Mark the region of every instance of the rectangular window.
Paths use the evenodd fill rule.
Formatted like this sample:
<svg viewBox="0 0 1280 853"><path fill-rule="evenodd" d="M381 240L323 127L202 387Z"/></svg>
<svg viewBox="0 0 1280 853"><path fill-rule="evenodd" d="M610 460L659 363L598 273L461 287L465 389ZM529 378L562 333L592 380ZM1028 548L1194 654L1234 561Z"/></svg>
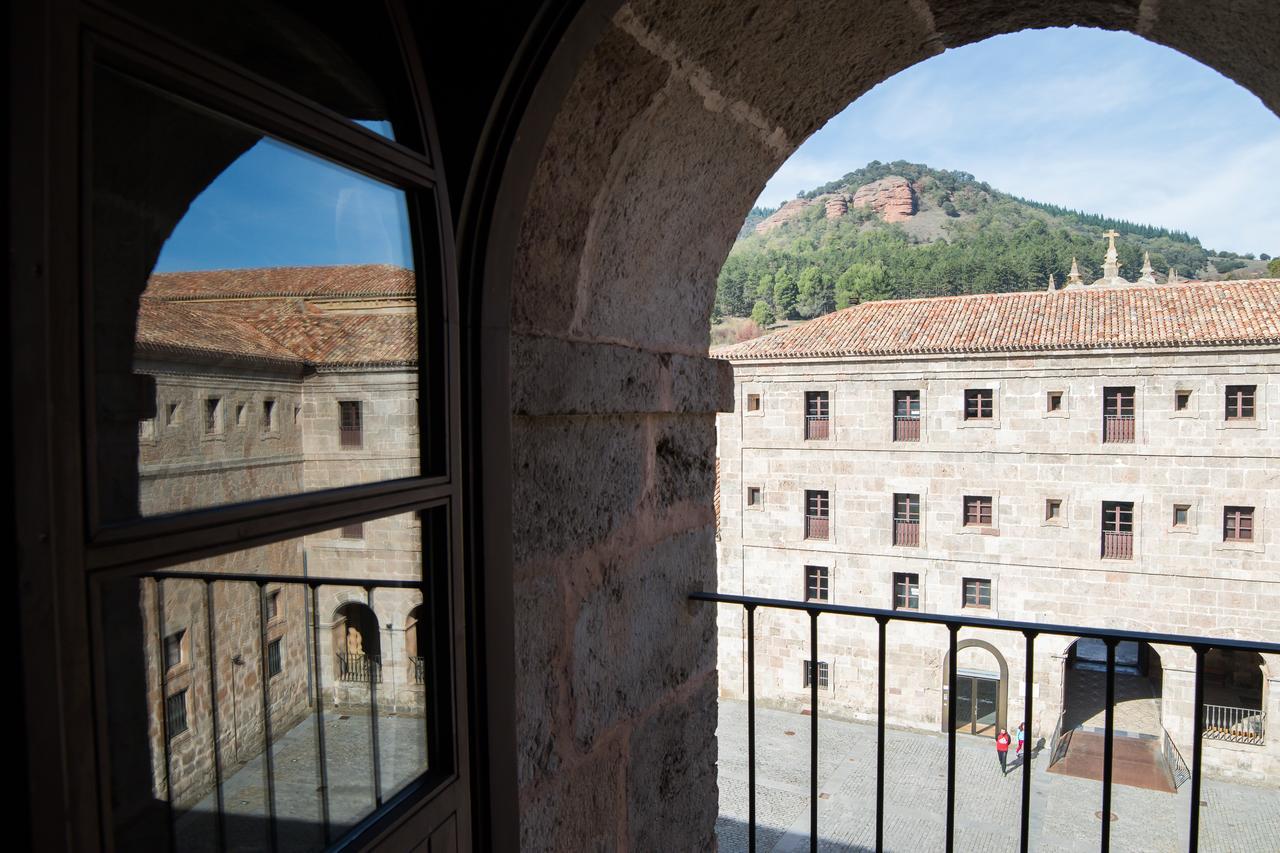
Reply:
<svg viewBox="0 0 1280 853"><path fill-rule="evenodd" d="M805 601L829 601L829 568L821 566L805 566Z"/></svg>
<svg viewBox="0 0 1280 853"><path fill-rule="evenodd" d="M1051 391L1047 393L1046 411L1051 412L1058 412L1062 410L1063 392L1059 391Z"/></svg>
<svg viewBox="0 0 1280 853"><path fill-rule="evenodd" d="M1186 504L1175 504L1173 508L1173 527L1186 528L1189 523L1189 513L1190 505Z"/></svg>
<svg viewBox="0 0 1280 853"><path fill-rule="evenodd" d="M165 705L167 733L170 740L188 730L187 713L187 690L185 689L167 697Z"/></svg>
<svg viewBox="0 0 1280 853"><path fill-rule="evenodd" d="M345 448L361 448L363 443L361 402L357 401L339 401L340 424L340 447Z"/></svg>
<svg viewBox="0 0 1280 853"><path fill-rule="evenodd" d="M184 663L184 645L186 632L184 628L165 637L164 644L165 667L168 671Z"/></svg>
<svg viewBox="0 0 1280 853"><path fill-rule="evenodd" d="M757 393L755 394L748 394L746 398L747 401L746 406L748 412L756 412L761 410L761 395Z"/></svg>
<svg viewBox="0 0 1280 853"><path fill-rule="evenodd" d="M747 506L754 507L761 505L761 488L752 486L747 488Z"/></svg>
<svg viewBox="0 0 1280 853"><path fill-rule="evenodd" d="M280 603L280 591L278 590L268 593L266 601L267 605L267 616L269 620L277 619L281 616Z"/></svg>
<svg viewBox="0 0 1280 853"><path fill-rule="evenodd" d="M825 540L829 539L830 503L828 491L806 490L805 495L806 514L805 519L805 539Z"/></svg>
<svg viewBox="0 0 1280 853"><path fill-rule="evenodd" d="M810 440L824 440L829 438L830 417L829 394L825 391L805 392L805 439Z"/></svg>
<svg viewBox="0 0 1280 853"><path fill-rule="evenodd" d="M364 540L363 522L360 522L352 524L341 526L340 538L354 540Z"/></svg>
<svg viewBox="0 0 1280 853"><path fill-rule="evenodd" d="M274 677L278 675L282 672L282 638L277 639L269 642L267 650L268 664L268 671L269 677Z"/></svg>
<svg viewBox="0 0 1280 853"><path fill-rule="evenodd" d="M175 403L169 403L166 407L166 425L171 426L176 425L180 423L180 411L179 404Z"/></svg>
<svg viewBox="0 0 1280 853"><path fill-rule="evenodd" d="M1174 401L1174 410L1178 412L1189 411L1192 392L1188 390L1179 390L1175 392Z"/></svg>
<svg viewBox="0 0 1280 853"><path fill-rule="evenodd" d="M964 526L991 527L993 515L992 509L993 505L991 496L965 496L963 500L964 516Z"/></svg>
<svg viewBox="0 0 1280 853"><path fill-rule="evenodd" d="M916 390L894 391L894 441L903 441L918 442L920 438L920 392Z"/></svg>
<svg viewBox="0 0 1280 853"><path fill-rule="evenodd" d="M221 432L221 398L209 398L205 400L205 410L204 429L206 434L215 434Z"/></svg>
<svg viewBox="0 0 1280 853"><path fill-rule="evenodd" d="M918 547L920 542L920 500L918 494L894 494L893 534L893 544L899 546Z"/></svg>
<svg viewBox="0 0 1280 853"><path fill-rule="evenodd" d="M1133 559L1133 502L1102 502L1102 557L1108 559Z"/></svg>
<svg viewBox="0 0 1280 853"><path fill-rule="evenodd" d="M294 425L298 425L300 421L300 417L302 409L301 405L295 405L293 409L293 421Z"/></svg>
<svg viewBox="0 0 1280 853"><path fill-rule="evenodd" d="M1135 387L1104 387L1104 421L1103 442L1108 443L1133 443L1135 439Z"/></svg>
<svg viewBox="0 0 1280 853"><path fill-rule="evenodd" d="M963 582L963 607L968 608L990 608L992 587L991 579L965 578Z"/></svg>
<svg viewBox="0 0 1280 853"><path fill-rule="evenodd" d="M894 573L893 578L894 595L893 602L893 609L919 610L919 576L915 573Z"/></svg>
<svg viewBox="0 0 1280 853"><path fill-rule="evenodd" d="M1226 506L1224 510L1224 525L1223 540L1230 542L1251 542L1254 538L1254 507L1248 506Z"/></svg>
<svg viewBox="0 0 1280 853"><path fill-rule="evenodd" d="M247 421L247 405L240 403L235 406L235 422L238 427L244 427Z"/></svg>
<svg viewBox="0 0 1280 853"><path fill-rule="evenodd" d="M817 661L817 686L821 689L825 689L829 687L829 663L825 661ZM811 688L813 684L813 661L807 660L803 662L803 682L805 690Z"/></svg>
<svg viewBox="0 0 1280 853"><path fill-rule="evenodd" d="M1227 420L1252 420L1255 416L1256 385L1231 385L1226 388L1225 396L1226 410L1225 415Z"/></svg>
<svg viewBox="0 0 1280 853"><path fill-rule="evenodd" d="M964 420L988 420L993 418L994 412L994 393L992 389L971 389L964 392L965 411Z"/></svg>
<svg viewBox="0 0 1280 853"><path fill-rule="evenodd" d="M1061 516L1061 511L1062 501L1059 499L1046 499L1045 506L1045 520L1050 521L1060 520Z"/></svg>
<svg viewBox="0 0 1280 853"><path fill-rule="evenodd" d="M274 432L277 428L275 412L276 412L276 404L274 400L263 400L262 419L262 430L269 432Z"/></svg>

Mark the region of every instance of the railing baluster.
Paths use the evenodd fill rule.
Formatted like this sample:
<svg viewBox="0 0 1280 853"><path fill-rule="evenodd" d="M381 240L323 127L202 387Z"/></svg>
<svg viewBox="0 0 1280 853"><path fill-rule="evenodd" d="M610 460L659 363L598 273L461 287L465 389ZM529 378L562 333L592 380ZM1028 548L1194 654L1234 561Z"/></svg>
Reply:
<svg viewBox="0 0 1280 853"><path fill-rule="evenodd" d="M213 587L211 580L205 579L206 637L209 666L209 688L212 729L212 745L215 776L215 788L217 811L217 828L218 850L227 850L226 816L219 742L219 724L217 679L217 661L214 626L215 622Z"/></svg>
<svg viewBox="0 0 1280 853"><path fill-rule="evenodd" d="M1025 631L1026 644L1025 649L1024 704L1022 765L1020 850L1025 853L1029 850L1031 779L1031 757L1034 746L1033 729L1034 649L1035 632Z"/></svg>
<svg viewBox="0 0 1280 853"><path fill-rule="evenodd" d="M320 640L318 598L318 584L310 583L309 588L311 603L313 649L316 666L314 683L316 695L316 715L315 726L317 741L317 754L323 830L326 846L332 841L329 799L329 787L327 783L327 756L324 725L324 706L322 690L322 667L321 662L324 658L321 651Z"/></svg>
<svg viewBox="0 0 1280 853"><path fill-rule="evenodd" d="M810 853L817 853L818 845L818 697L819 680L818 659L818 632L817 627L818 611L809 611L810 623L811 658L810 669L811 703L811 748L810 765L811 773L810 788Z"/></svg>
<svg viewBox="0 0 1280 853"><path fill-rule="evenodd" d="M1110 843L1110 823L1112 792L1112 766L1114 739L1115 660L1117 640L1107 637L1105 641L1107 650L1106 663L1105 713L1104 734L1104 754L1100 849L1101 853L1109 853Z"/></svg>
<svg viewBox="0 0 1280 853"><path fill-rule="evenodd" d="M272 735L271 728L268 643L267 638L267 614L266 581L257 581L258 599L261 699L263 722L264 749L263 753L269 825L270 850L275 851L279 849L278 825L276 811L274 761L272 753Z"/></svg>
<svg viewBox="0 0 1280 853"><path fill-rule="evenodd" d="M956 704L955 699L957 691L957 638L959 625L949 624L949 644L948 659L949 663L947 705L948 736L947 755L946 824L945 850L950 853L954 850L955 773L956 751Z"/></svg>
<svg viewBox="0 0 1280 853"><path fill-rule="evenodd" d="M380 754L377 718L377 702L375 676L376 667L366 654L365 664L368 671L370 726L373 789L375 806L379 808L382 804L382 790L380 764ZM365 586L366 603L370 611L374 612L372 597L373 591L371 587ZM375 623L375 629L380 636L381 626Z"/></svg>
<svg viewBox="0 0 1280 853"><path fill-rule="evenodd" d="M885 704L886 682L886 626L888 620L884 617L877 617L878 629L878 670L877 693L877 738L876 803L876 851L883 851L884 786L885 736L886 708Z"/></svg>
<svg viewBox="0 0 1280 853"><path fill-rule="evenodd" d="M746 605L747 627L747 666L748 726L749 826L748 845L749 853L756 853L756 736L755 713L755 682L754 678L755 662L754 620L756 605Z"/></svg>
<svg viewBox="0 0 1280 853"><path fill-rule="evenodd" d="M1201 775L1204 705L1204 671L1205 657L1208 651L1207 647L1195 646L1195 672L1193 714L1193 757L1191 773L1190 814L1188 847L1189 853L1198 853L1201 787Z"/></svg>
<svg viewBox="0 0 1280 853"><path fill-rule="evenodd" d="M168 823L168 834L171 850L178 850L176 820L173 807L171 748L169 727L168 680L168 667L165 631L164 627L163 580L157 580L154 586L159 658L159 669L161 686L160 703L161 732L164 748L166 807Z"/></svg>

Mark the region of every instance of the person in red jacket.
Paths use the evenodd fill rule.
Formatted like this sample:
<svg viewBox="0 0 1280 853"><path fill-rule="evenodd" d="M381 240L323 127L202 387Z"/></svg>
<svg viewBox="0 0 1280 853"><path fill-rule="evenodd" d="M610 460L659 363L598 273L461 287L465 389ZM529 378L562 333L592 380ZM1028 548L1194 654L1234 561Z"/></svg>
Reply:
<svg viewBox="0 0 1280 853"><path fill-rule="evenodd" d="M1003 775L1007 775L1006 763L1007 759L1007 754L1010 744L1010 737L1007 731L1002 728L999 733L996 739L996 747Z"/></svg>

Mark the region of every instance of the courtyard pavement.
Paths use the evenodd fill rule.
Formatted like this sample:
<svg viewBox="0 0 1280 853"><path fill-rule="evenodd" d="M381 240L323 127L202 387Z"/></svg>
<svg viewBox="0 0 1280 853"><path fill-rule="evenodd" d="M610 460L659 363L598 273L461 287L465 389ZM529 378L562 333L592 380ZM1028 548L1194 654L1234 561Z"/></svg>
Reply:
<svg viewBox="0 0 1280 853"><path fill-rule="evenodd" d="M809 850L810 716L757 707L757 842L760 853L790 853ZM874 726L819 717L819 849L830 853L875 849L876 732ZM944 849L947 741L943 734L889 729L886 733L884 849L909 853ZM1017 851L1020 829L1021 767L1002 777L992 739L961 735L957 737L956 851ZM1031 849L1070 853L1099 850L1101 782L1047 773L1048 749L1044 749L1032 760ZM1280 850L1280 790L1204 778L1202 785L1200 850L1239 853L1275 853ZM1119 785L1113 787L1111 841L1113 851L1186 851L1190 782L1175 795ZM720 813L717 829L721 852L747 851L748 790L746 703L721 699L718 730Z"/></svg>

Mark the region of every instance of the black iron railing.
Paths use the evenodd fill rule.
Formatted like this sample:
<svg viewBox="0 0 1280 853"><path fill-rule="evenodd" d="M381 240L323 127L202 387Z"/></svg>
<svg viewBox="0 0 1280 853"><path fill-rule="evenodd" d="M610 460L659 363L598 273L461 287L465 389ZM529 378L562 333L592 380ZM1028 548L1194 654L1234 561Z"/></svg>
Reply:
<svg viewBox="0 0 1280 853"><path fill-rule="evenodd" d="M155 582L154 611L157 626L164 626L164 586L167 581L194 581L203 584L208 661L216 660L217 640L214 585L218 583L256 584L258 604L257 629L261 672L259 702L265 744L273 744L271 678L264 675L272 670L271 649L267 631L271 613L267 588L301 587L307 589L311 636L308 650L310 701L316 716L317 780L325 845L334 842L334 826L330 816L329 762L325 738L322 666L318 665L321 647L319 621L313 617L318 611L318 592L321 587L359 588L365 592L365 602L372 606L374 590L398 589L422 591L421 581L307 577L229 573L172 571L147 573L141 577ZM377 685L381 677L381 665L376 656L357 655L370 661L359 670L367 678L371 767L370 788L375 807L380 808L384 802L378 715ZM179 712L168 702L160 715L164 748L164 785L171 849L179 849L172 774L171 726L187 726L191 712L184 707ZM277 813L275 760L272 747L262 750L270 850L280 849L279 819ZM228 818L224 796L224 768L219 748L211 750L217 818L215 825L217 849L228 850ZM216 745L222 737L216 665L207 665L211 742ZM168 669L165 665L163 642L147 652L156 655L161 682L161 695L169 696Z"/></svg>
<svg viewBox="0 0 1280 853"><path fill-rule="evenodd" d="M409 658L413 668L414 684L424 684L426 679L426 663L425 658L418 656Z"/></svg>
<svg viewBox="0 0 1280 853"><path fill-rule="evenodd" d="M338 653L337 657L338 669L338 680L343 682L366 683L382 683L382 663L380 655L366 654L350 654Z"/></svg>
<svg viewBox="0 0 1280 853"><path fill-rule="evenodd" d="M957 695L957 640L961 628L997 630L1024 635L1026 665L1023 725L1028 733L1033 731L1034 687L1034 642L1039 635L1065 636L1101 640L1106 646L1106 668L1104 742L1101 815L1112 812L1112 765L1115 729L1116 646L1126 640L1191 648L1195 654L1194 722L1188 851L1198 852L1204 710L1205 657L1213 649L1280 654L1280 644L1047 624L898 611L707 592L691 593L691 600L741 606L746 610L747 654L749 852L756 852L755 613L759 608L807 613L810 627L810 666L817 669L819 644L818 617L830 615L874 620L878 626L878 648L875 849L884 850L885 736L886 706L886 628L890 621L925 623L946 626L949 635L947 705L947 772L945 850L953 852L955 835L957 703L949 700ZM818 851L818 762L819 686L815 678L810 683L810 852ZM1020 849L1026 853L1030 845L1031 761L1022 762L1020 826ZM1099 850L1110 851L1110 821L1101 820ZM1051 745L1055 752L1063 736L1061 717ZM1167 746L1181 763L1181 757L1166 735Z"/></svg>

